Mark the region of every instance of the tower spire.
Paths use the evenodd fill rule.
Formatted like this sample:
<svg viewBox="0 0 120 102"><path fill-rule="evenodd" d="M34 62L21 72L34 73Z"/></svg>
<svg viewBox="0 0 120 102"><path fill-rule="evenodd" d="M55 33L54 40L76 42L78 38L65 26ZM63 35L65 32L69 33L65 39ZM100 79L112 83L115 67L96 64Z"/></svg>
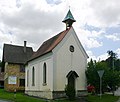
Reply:
<svg viewBox="0 0 120 102"><path fill-rule="evenodd" d="M66 29L72 26L73 23L76 22L76 21L73 16L70 10L70 8L66 16L62 22L64 22L66 25Z"/></svg>

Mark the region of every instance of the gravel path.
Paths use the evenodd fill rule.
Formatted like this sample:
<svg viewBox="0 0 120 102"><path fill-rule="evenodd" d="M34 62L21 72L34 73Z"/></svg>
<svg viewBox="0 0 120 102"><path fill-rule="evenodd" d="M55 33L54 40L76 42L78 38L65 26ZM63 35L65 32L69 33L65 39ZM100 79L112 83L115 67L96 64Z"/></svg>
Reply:
<svg viewBox="0 0 120 102"><path fill-rule="evenodd" d="M119 100L116 102L120 102L120 97Z"/></svg>

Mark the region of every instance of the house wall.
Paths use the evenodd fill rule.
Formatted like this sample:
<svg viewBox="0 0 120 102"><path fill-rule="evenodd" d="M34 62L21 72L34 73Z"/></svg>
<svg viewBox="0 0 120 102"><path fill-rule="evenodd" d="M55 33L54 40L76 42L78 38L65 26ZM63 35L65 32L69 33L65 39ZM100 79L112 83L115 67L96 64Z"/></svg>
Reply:
<svg viewBox="0 0 120 102"><path fill-rule="evenodd" d="M25 79L25 72L20 72L20 65L18 64L13 64L5 63L5 70L4 83L4 87L6 91L14 91L15 89L21 91L19 90L23 90L26 88L23 86L19 86L20 82L19 83L19 79ZM16 76L17 77L16 84L9 84L8 82L9 76Z"/></svg>
<svg viewBox="0 0 120 102"><path fill-rule="evenodd" d="M29 63L28 64L26 67L26 81L25 81L26 83L25 86L26 84L25 89L25 93L32 96L36 96L44 98L48 98L50 99L52 98L53 84L53 60L52 53L49 53L39 58L34 60ZM44 63L46 63L47 73L47 82L45 86L43 83L43 67ZM33 66L35 70L35 84L36 85L32 86L32 70ZM29 73L29 78L27 78L27 74Z"/></svg>
<svg viewBox="0 0 120 102"><path fill-rule="evenodd" d="M76 72L79 76L76 80L75 87L76 85L76 90L80 92L81 91L86 90L86 83L85 70L87 66L87 56L84 51L76 35L75 34L74 30L72 29L70 29L70 31L68 33L59 45L53 50L54 58L54 70L53 70L54 75L53 79L54 81L53 88L54 86L54 91L64 91L65 85L67 85L68 81L68 79L66 77L68 73L72 70ZM69 50L70 45L73 45L75 50L72 54Z"/></svg>

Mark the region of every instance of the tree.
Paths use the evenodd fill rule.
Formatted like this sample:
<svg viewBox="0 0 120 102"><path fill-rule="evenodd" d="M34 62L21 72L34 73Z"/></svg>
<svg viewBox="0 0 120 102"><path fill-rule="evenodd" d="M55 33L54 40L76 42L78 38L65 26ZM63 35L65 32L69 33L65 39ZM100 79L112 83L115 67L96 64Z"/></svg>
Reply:
<svg viewBox="0 0 120 102"><path fill-rule="evenodd" d="M100 85L99 76L97 72L99 70L105 70L106 72L107 68L107 64L104 62L98 62L94 61L93 63L92 58L90 62L88 62L88 66L86 72L87 81L88 85L89 85L89 84L94 86L95 88L95 92L98 93L100 92L99 89L100 86L98 85ZM103 92L105 90L106 86L105 78L103 78L102 82L103 82L102 86L103 88Z"/></svg>
<svg viewBox="0 0 120 102"><path fill-rule="evenodd" d="M102 91L104 92L107 90L108 86L109 86L114 95L114 92L117 88L118 87L120 86L120 59L117 59L117 54L116 54L112 51L109 52L109 57L104 61L100 61L98 62L94 61L91 59L89 63L88 61L88 66L86 72L87 81L88 85L93 85L95 88L95 92L98 93L99 93L99 89L100 85L99 87L100 84L99 81L100 83L99 79L100 81L97 71L100 70L104 70L104 74L102 78ZM113 59L114 61L114 67L113 64Z"/></svg>
<svg viewBox="0 0 120 102"><path fill-rule="evenodd" d="M95 66L95 64L91 58L90 62L88 62L88 66L86 72L87 79L87 83L92 85L95 86L95 83L93 82L97 82L98 78L97 80L97 74Z"/></svg>
<svg viewBox="0 0 120 102"><path fill-rule="evenodd" d="M116 71L120 71L120 59L117 59L115 62L115 69Z"/></svg>
<svg viewBox="0 0 120 102"><path fill-rule="evenodd" d="M110 50L108 51L107 52L109 57L108 58L107 60L106 58L106 62L107 62L110 69L115 70L115 62L117 58L117 54L115 53L111 50Z"/></svg>
<svg viewBox="0 0 120 102"><path fill-rule="evenodd" d="M114 92L120 85L120 75L119 77L120 73L119 71L108 70L106 73L105 80L107 84L110 88L114 96Z"/></svg>

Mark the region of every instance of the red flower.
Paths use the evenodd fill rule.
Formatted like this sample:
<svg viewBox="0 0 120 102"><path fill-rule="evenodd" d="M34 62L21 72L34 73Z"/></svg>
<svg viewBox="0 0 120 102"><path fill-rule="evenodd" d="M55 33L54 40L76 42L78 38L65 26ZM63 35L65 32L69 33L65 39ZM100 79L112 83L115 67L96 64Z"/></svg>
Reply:
<svg viewBox="0 0 120 102"><path fill-rule="evenodd" d="M87 88L88 92L94 92L95 91L95 87L92 85L88 85Z"/></svg>

